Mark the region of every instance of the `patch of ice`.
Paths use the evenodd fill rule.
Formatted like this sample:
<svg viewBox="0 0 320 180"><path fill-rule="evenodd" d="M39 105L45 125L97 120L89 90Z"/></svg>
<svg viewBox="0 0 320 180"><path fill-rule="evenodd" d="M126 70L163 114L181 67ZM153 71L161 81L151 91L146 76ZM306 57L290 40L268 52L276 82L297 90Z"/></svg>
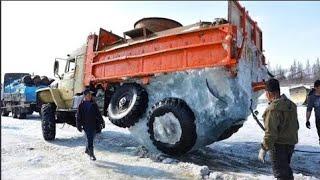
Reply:
<svg viewBox="0 0 320 180"><path fill-rule="evenodd" d="M162 160L162 163L167 164L174 164L180 162L178 160L170 158L166 158Z"/></svg>
<svg viewBox="0 0 320 180"><path fill-rule="evenodd" d="M43 160L44 156L37 156L33 157L29 159L28 160L29 163L33 165L37 165L38 164Z"/></svg>

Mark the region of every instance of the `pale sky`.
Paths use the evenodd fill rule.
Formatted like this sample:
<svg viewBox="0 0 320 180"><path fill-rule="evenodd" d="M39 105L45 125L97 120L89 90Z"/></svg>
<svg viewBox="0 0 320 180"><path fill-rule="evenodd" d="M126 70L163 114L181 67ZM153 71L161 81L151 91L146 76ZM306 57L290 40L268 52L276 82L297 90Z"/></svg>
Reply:
<svg viewBox="0 0 320 180"><path fill-rule="evenodd" d="M46 75L53 78L53 63L55 57L66 57L67 54L76 49L86 42L87 36L91 33L98 33L100 27L104 28L122 36L124 31L131 30L135 22L144 17L164 17L176 20L184 25L192 24L200 20L205 21L212 21L217 17L222 17L227 18L227 2L212 2L208 1L200 2L185 1L171 2L167 1L111 2L82 2L56 2L52 1L46 2L14 2L2 2L1 23L1 78L3 78L3 74L9 72L23 72L34 73L40 75ZM292 63L293 59L302 60L309 58L311 63L320 55L320 2L305 2L285 1L281 2L271 1L258 2L246 1L240 1L241 4L246 7L251 17L256 20L263 32L263 44L267 61L273 66L277 64L287 67Z"/></svg>

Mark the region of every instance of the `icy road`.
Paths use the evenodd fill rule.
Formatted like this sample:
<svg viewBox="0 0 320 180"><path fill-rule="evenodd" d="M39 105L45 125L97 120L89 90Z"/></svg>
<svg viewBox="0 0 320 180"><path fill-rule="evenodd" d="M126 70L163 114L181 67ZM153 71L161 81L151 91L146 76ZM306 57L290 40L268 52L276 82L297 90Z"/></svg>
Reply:
<svg viewBox="0 0 320 180"><path fill-rule="evenodd" d="M95 149L97 161L92 163L84 152L85 136L69 125L58 124L56 140L51 142L44 141L42 137L39 115L35 114L25 120L20 120L9 117L1 117L1 179L8 179L86 179L199 179L203 178L208 179L273 179L269 157L266 164L260 163L257 159L258 152L263 135L262 131L250 116L241 129L229 139L211 145L177 159L173 159L145 153L139 145L130 134L128 130L119 128L113 125L106 119L106 128L96 137ZM320 179L320 154L297 152L293 156L292 163L295 179ZM305 128L305 107L301 106L298 110L300 124L299 137L299 143L295 149L320 152L320 147L312 114L311 124L312 130ZM259 104L258 109L261 115L267 104Z"/></svg>

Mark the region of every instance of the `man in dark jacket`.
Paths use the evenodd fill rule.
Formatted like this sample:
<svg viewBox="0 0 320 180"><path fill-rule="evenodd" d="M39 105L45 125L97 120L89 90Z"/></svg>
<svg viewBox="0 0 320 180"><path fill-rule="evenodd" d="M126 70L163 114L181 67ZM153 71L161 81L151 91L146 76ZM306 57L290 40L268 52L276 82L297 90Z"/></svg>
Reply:
<svg viewBox="0 0 320 180"><path fill-rule="evenodd" d="M319 138L319 145L320 143L320 80L316 80L314 83L314 91L308 98L308 102L306 116L306 127L310 129L310 121L309 121L311 114L313 108L315 113L316 126Z"/></svg>
<svg viewBox="0 0 320 180"><path fill-rule="evenodd" d="M297 144L298 140L298 133L299 125L297 117L297 108L295 104L291 101L284 95L280 95L280 88L279 81L275 79L271 79L266 82L266 95L269 102L269 106L265 111L263 115L264 122L265 128L265 133L263 141L258 157L260 161L265 162L265 156L267 151L270 151L270 155L274 177L278 179L285 180L293 179L293 173L291 167L290 168L291 157L293 153L295 144Z"/></svg>
<svg viewBox="0 0 320 180"><path fill-rule="evenodd" d="M77 111L76 122L77 129L81 132L82 132L82 128L84 130L87 138L87 144L85 152L89 155L91 160L96 160L96 158L94 154L93 145L94 140L95 136L97 130L104 128L105 124L103 119L99 111L97 104L93 101L92 96L93 92L88 89L87 89L83 91L84 96L84 100L80 103Z"/></svg>

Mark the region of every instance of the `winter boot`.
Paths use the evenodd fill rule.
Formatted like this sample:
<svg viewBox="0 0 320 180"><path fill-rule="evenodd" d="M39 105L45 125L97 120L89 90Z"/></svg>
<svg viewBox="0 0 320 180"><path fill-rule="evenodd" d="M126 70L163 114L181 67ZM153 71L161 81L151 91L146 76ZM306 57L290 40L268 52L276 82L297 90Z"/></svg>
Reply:
<svg viewBox="0 0 320 180"><path fill-rule="evenodd" d="M89 151L90 160L91 160L95 161L96 159L95 154L94 156L94 151L95 150L91 149Z"/></svg>
<svg viewBox="0 0 320 180"><path fill-rule="evenodd" d="M89 155L90 155L89 152L88 148L86 146L85 153Z"/></svg>

